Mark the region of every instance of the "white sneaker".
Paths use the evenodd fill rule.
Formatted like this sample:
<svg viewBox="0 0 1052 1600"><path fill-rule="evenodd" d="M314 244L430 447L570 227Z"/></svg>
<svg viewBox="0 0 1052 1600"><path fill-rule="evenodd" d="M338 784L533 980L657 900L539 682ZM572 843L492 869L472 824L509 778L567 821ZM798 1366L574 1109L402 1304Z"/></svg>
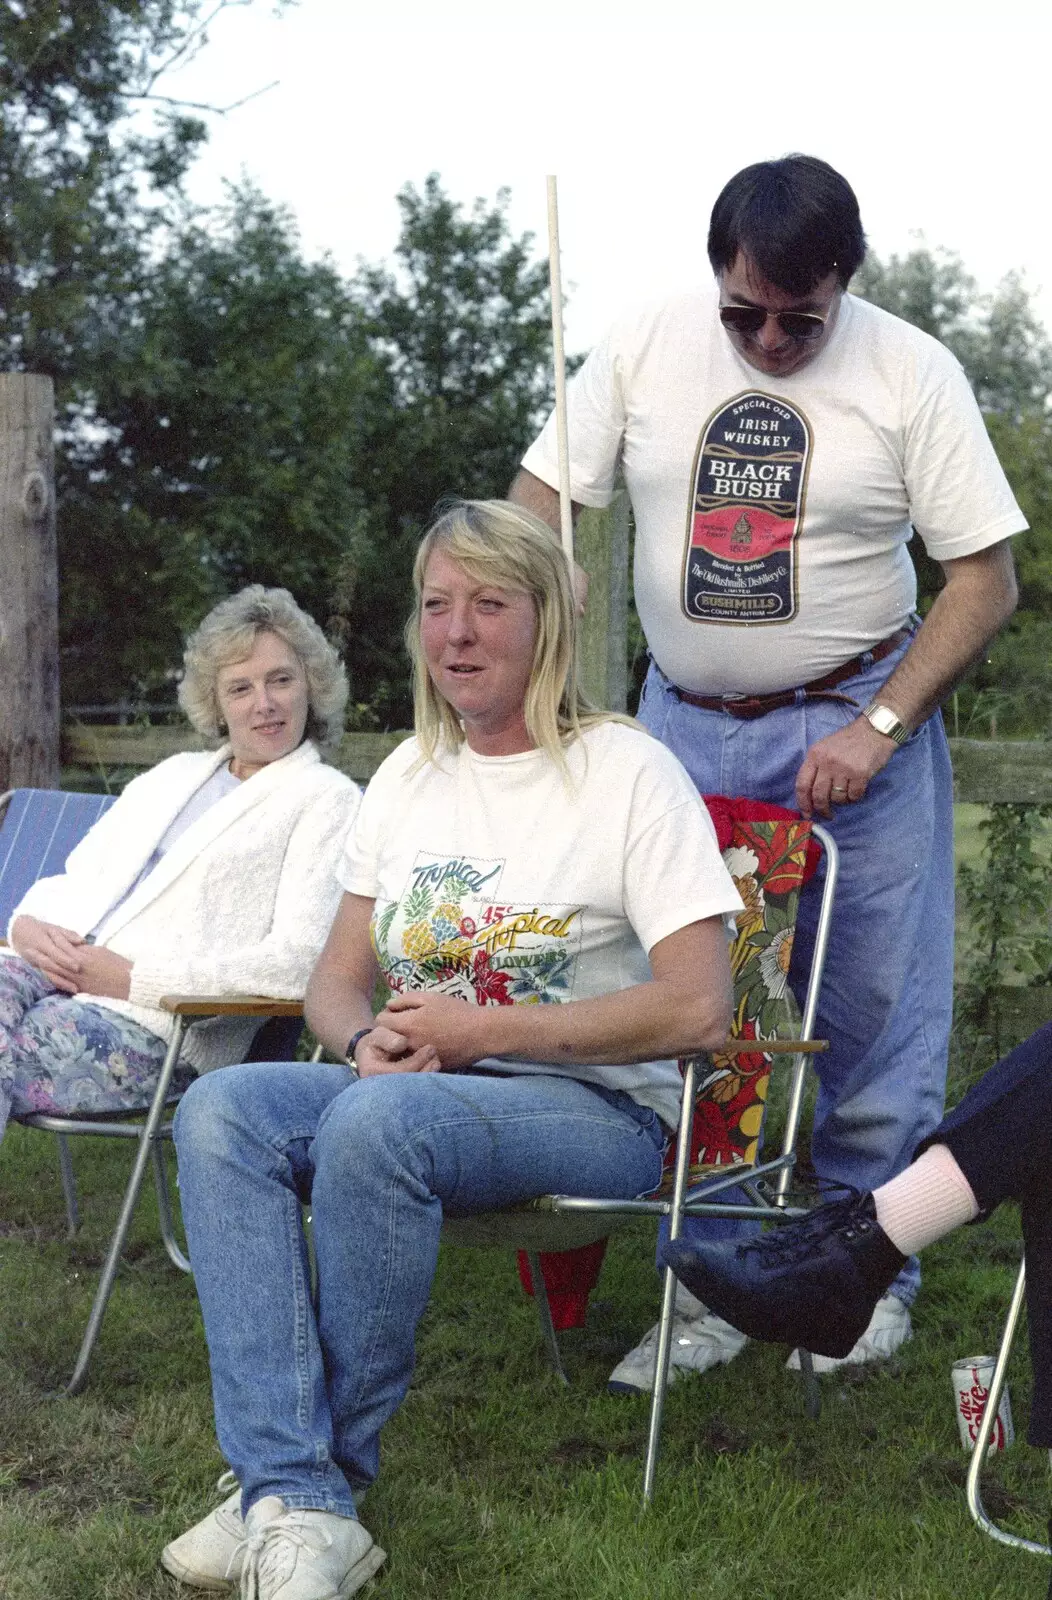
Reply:
<svg viewBox="0 0 1052 1600"><path fill-rule="evenodd" d="M748 1343L747 1337L708 1309L680 1285L677 1289L670 1348L669 1385L690 1372L701 1373L734 1359ZM659 1324L655 1324L611 1372L606 1386L611 1393L650 1393L653 1388Z"/></svg>
<svg viewBox="0 0 1052 1600"><path fill-rule="evenodd" d="M912 1328L908 1307L890 1292L884 1294L877 1303L868 1327L847 1355L842 1358L812 1355L815 1374L827 1373L846 1365L857 1365L888 1358L912 1337ZM793 1351L787 1362L787 1369L796 1371L800 1369L799 1351Z"/></svg>
<svg viewBox="0 0 1052 1600"><path fill-rule="evenodd" d="M376 1572L385 1559L385 1553L375 1545L369 1532L354 1518L311 1509L288 1509L280 1498L269 1495L252 1506L245 1521L240 1600L347 1600Z"/></svg>
<svg viewBox="0 0 1052 1600"><path fill-rule="evenodd" d="M241 1548L246 1537L245 1526L240 1513L240 1487L194 1527L167 1545L161 1553L161 1563L168 1572L185 1583L207 1590L227 1590L239 1581L242 1563Z"/></svg>

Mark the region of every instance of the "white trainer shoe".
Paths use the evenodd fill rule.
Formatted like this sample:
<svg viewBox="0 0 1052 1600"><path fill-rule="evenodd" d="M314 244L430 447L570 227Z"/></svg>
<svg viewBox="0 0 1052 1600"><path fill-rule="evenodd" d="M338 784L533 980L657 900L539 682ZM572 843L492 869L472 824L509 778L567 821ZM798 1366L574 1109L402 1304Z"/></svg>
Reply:
<svg viewBox="0 0 1052 1600"><path fill-rule="evenodd" d="M246 1518L240 1581L241 1600L347 1600L378 1570L385 1558L385 1552L375 1545L369 1532L354 1518L316 1510L288 1509L280 1498L269 1495L252 1506Z"/></svg>
<svg viewBox="0 0 1052 1600"><path fill-rule="evenodd" d="M733 1360L749 1342L746 1336L709 1310L682 1286L677 1287L670 1349L669 1384L691 1372L700 1373ZM652 1393L656 1360L658 1328L656 1323L615 1367L609 1376L607 1387L610 1392L620 1394Z"/></svg>
<svg viewBox="0 0 1052 1600"><path fill-rule="evenodd" d="M207 1590L219 1591L231 1589L239 1581L242 1562L241 1550L246 1536L245 1526L240 1513L240 1486L231 1495L196 1525L167 1545L161 1553L161 1564L168 1572L185 1583ZM225 1479L220 1479L220 1485L225 1487Z"/></svg>
<svg viewBox="0 0 1052 1600"><path fill-rule="evenodd" d="M828 1373L846 1365L859 1365L888 1358L912 1337L912 1328L908 1307L889 1291L878 1301L866 1330L844 1358L812 1355L815 1374ZM787 1369L796 1371L800 1369L799 1351L793 1351L787 1362Z"/></svg>

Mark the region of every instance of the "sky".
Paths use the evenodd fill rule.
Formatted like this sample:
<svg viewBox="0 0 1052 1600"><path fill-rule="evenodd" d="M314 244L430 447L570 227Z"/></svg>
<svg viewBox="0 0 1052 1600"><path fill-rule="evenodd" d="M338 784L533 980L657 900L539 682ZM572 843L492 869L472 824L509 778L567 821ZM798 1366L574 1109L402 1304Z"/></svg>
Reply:
<svg viewBox="0 0 1052 1600"><path fill-rule="evenodd" d="M329 254L344 272L391 255L398 236L397 190L437 170L449 196L466 204L511 189L510 224L547 251L545 177L557 175L568 350L586 350L623 309L707 277L704 243L711 204L730 175L751 162L797 150L821 156L843 172L857 192L871 247L883 257L922 241L956 251L986 291L1011 269L1022 269L1045 323L1052 329L1052 224L1049 201L1048 76L1052 50L1050 1L870 0L866 6L770 0L692 0L539 0L513 6L506 0L304 0L275 14L267 0L219 14L197 59L159 84L166 93L222 107L265 89L212 123L211 143L194 171L190 190L203 202L222 199L225 181L248 177L294 213L307 255Z"/></svg>

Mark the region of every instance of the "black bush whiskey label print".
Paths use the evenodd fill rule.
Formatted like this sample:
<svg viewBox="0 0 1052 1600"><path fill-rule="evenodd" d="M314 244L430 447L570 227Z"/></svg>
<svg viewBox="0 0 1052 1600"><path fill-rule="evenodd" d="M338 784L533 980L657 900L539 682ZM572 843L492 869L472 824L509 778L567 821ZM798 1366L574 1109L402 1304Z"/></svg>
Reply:
<svg viewBox="0 0 1052 1600"><path fill-rule="evenodd" d="M810 426L799 410L762 392L749 392L734 399L712 416L702 433L695 462L683 584L683 607L688 619L736 623L784 623L795 616L798 608L796 544L802 525L812 436Z"/></svg>

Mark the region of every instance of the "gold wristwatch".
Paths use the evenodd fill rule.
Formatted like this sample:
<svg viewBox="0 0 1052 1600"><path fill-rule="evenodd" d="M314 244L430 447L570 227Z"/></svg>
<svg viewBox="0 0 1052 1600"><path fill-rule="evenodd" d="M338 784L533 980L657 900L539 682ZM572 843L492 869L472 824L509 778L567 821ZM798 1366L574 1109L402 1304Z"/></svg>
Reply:
<svg viewBox="0 0 1052 1600"><path fill-rule="evenodd" d="M902 746L910 737L911 731L891 708L874 699L864 709L862 714L877 732L892 739L896 746Z"/></svg>

